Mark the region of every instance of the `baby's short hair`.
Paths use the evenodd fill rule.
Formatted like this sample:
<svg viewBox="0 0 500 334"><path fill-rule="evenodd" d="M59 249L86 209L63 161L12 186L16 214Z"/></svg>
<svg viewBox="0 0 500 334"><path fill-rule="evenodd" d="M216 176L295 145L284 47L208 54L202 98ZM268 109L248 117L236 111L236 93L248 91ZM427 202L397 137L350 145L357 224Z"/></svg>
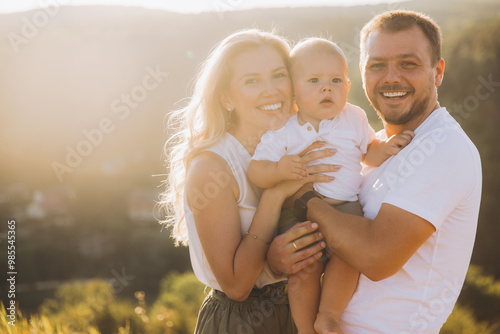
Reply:
<svg viewBox="0 0 500 334"><path fill-rule="evenodd" d="M312 38L307 38L300 41L293 47L290 53L290 60L292 73L296 62L299 58L308 54L313 53L327 53L341 58L344 62L347 69L347 59L344 53L340 47L335 43L329 40L323 38L315 37L310 37Z"/></svg>

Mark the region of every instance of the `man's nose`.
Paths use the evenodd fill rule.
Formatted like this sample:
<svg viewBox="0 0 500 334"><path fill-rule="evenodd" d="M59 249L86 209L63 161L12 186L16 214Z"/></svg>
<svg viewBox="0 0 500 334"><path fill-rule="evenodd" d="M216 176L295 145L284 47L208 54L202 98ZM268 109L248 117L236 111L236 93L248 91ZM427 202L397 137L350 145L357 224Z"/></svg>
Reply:
<svg viewBox="0 0 500 334"><path fill-rule="evenodd" d="M400 71L399 67L395 64L393 63L389 63L386 70L386 74L384 80L385 82L390 84L399 83L401 79L400 76Z"/></svg>

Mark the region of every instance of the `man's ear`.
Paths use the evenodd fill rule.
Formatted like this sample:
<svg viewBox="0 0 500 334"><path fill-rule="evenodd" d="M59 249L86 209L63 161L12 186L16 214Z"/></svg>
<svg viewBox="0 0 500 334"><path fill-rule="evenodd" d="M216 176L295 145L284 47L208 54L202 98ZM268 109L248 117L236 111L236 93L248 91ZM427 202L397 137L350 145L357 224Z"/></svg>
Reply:
<svg viewBox="0 0 500 334"><path fill-rule="evenodd" d="M442 84L443 80L445 67L445 63L443 58L440 58L436 63L435 67L434 65L435 73L435 84L436 86L440 86Z"/></svg>

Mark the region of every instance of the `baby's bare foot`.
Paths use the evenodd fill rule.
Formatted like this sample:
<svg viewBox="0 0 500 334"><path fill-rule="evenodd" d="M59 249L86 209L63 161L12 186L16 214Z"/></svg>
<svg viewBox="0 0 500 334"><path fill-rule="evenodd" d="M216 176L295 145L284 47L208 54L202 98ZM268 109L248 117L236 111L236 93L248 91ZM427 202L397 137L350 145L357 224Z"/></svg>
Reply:
<svg viewBox="0 0 500 334"><path fill-rule="evenodd" d="M314 324L314 328L318 334L344 334L339 324L339 319L332 314L328 312L319 312L317 316L316 320Z"/></svg>

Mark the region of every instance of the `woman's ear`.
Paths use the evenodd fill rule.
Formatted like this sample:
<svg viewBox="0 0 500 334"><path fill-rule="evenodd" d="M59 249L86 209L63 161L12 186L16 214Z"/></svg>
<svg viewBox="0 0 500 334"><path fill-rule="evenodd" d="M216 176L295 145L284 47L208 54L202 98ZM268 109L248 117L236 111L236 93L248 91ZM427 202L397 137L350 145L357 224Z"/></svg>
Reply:
<svg viewBox="0 0 500 334"><path fill-rule="evenodd" d="M222 106L225 110L230 111L234 108L232 103L227 93L225 92L220 95L220 102Z"/></svg>

